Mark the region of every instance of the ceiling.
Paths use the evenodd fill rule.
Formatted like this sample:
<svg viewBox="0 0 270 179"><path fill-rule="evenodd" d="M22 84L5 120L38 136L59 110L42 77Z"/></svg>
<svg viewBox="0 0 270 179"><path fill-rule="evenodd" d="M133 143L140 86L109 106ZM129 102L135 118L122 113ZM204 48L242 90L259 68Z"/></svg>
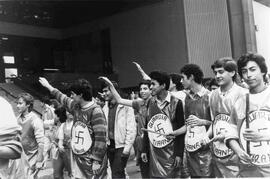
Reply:
<svg viewBox="0 0 270 179"><path fill-rule="evenodd" d="M95 0L73 1L63 1L59 0L49 1L38 0L34 1L0 1L0 21L31 25L46 27L59 28L65 28L73 26L82 23L91 21L108 16L134 8L142 6L160 1L161 0Z"/></svg>

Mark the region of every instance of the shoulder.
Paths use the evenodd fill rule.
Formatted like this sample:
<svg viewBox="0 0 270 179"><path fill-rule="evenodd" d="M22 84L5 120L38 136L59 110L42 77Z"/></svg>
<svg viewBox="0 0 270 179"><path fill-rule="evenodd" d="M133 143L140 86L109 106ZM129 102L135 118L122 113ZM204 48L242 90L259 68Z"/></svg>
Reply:
<svg viewBox="0 0 270 179"><path fill-rule="evenodd" d="M97 105L93 106L93 115L99 114L103 114L103 111L101 107Z"/></svg>

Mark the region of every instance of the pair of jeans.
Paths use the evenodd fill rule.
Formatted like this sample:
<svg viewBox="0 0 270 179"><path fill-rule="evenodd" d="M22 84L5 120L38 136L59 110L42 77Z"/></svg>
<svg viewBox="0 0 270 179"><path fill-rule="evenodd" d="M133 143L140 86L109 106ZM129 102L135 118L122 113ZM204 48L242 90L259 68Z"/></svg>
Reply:
<svg viewBox="0 0 270 179"><path fill-rule="evenodd" d="M115 145L114 140L110 140L110 146L108 146L108 156L110 164L112 176L112 178L126 178L125 170L126 166L129 156L130 155L124 155L123 153L123 149L125 148L115 148Z"/></svg>

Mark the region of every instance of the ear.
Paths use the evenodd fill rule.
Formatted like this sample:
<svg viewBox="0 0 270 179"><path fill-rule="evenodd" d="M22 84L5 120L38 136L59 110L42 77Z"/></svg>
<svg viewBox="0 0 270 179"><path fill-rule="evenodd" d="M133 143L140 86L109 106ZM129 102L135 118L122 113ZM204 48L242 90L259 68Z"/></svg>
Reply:
<svg viewBox="0 0 270 179"><path fill-rule="evenodd" d="M194 75L192 73L188 79L194 81Z"/></svg>
<svg viewBox="0 0 270 179"><path fill-rule="evenodd" d="M163 89L166 89L166 84L165 83L161 85Z"/></svg>
<svg viewBox="0 0 270 179"><path fill-rule="evenodd" d="M232 78L236 73L235 71L234 71L230 72L229 73Z"/></svg>

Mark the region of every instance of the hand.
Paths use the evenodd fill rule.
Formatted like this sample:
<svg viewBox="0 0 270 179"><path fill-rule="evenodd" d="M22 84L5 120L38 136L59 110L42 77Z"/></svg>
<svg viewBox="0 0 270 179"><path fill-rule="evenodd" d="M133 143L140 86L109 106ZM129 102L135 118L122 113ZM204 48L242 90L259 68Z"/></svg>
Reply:
<svg viewBox="0 0 270 179"><path fill-rule="evenodd" d="M94 175L98 174L100 167L101 169L101 164L97 161L93 161L92 168L92 172L93 170Z"/></svg>
<svg viewBox="0 0 270 179"><path fill-rule="evenodd" d="M211 141L207 135L206 137L202 139L200 143L201 143L202 146L207 146L212 140Z"/></svg>
<svg viewBox="0 0 270 179"><path fill-rule="evenodd" d="M135 64L138 70L139 71L143 71L141 67L138 63L133 61L132 63Z"/></svg>
<svg viewBox="0 0 270 179"><path fill-rule="evenodd" d="M43 162L36 162L34 169L35 168L34 170L38 170L42 168L43 164Z"/></svg>
<svg viewBox="0 0 270 179"><path fill-rule="evenodd" d="M39 77L39 80L40 84L51 91L53 88L47 80L47 79L43 77Z"/></svg>
<svg viewBox="0 0 270 179"><path fill-rule="evenodd" d="M98 79L105 82L108 86L112 87L113 85L111 81L106 77L102 76L98 77Z"/></svg>
<svg viewBox="0 0 270 179"><path fill-rule="evenodd" d="M224 142L225 137L225 133L228 131L224 130L226 131L222 130L220 131L219 131L215 137L214 136L213 141L217 141Z"/></svg>
<svg viewBox="0 0 270 179"><path fill-rule="evenodd" d="M144 80L151 80L151 79L144 71L141 67L137 62L131 62L135 64L138 70L141 74Z"/></svg>
<svg viewBox="0 0 270 179"><path fill-rule="evenodd" d="M239 158L241 163L246 164L251 164L251 160L252 161L250 156L244 151L242 150L238 150L240 151L236 151L236 153Z"/></svg>
<svg viewBox="0 0 270 179"><path fill-rule="evenodd" d="M173 166L176 168L178 168L180 166L181 158L178 156L176 156Z"/></svg>
<svg viewBox="0 0 270 179"><path fill-rule="evenodd" d="M203 119L201 119L197 117L194 115L190 115L186 120L186 125L193 127L196 126L204 126L205 124L205 120Z"/></svg>
<svg viewBox="0 0 270 179"><path fill-rule="evenodd" d="M147 155L146 153L142 153L141 156L142 161L145 163L147 163L148 162Z"/></svg>
<svg viewBox="0 0 270 179"><path fill-rule="evenodd" d="M244 139L248 141L255 142L261 141L267 139L265 138L269 138L269 133L268 136L262 132L259 132L252 129L245 129L243 133Z"/></svg>
<svg viewBox="0 0 270 179"><path fill-rule="evenodd" d="M65 151L64 147L63 146L59 146L58 148L60 153L64 153Z"/></svg>
<svg viewBox="0 0 270 179"><path fill-rule="evenodd" d="M123 151L121 155L122 158L128 158L129 156L129 152L127 152Z"/></svg>
<svg viewBox="0 0 270 179"><path fill-rule="evenodd" d="M167 140L175 139L176 137L174 131L167 133L165 136Z"/></svg>

